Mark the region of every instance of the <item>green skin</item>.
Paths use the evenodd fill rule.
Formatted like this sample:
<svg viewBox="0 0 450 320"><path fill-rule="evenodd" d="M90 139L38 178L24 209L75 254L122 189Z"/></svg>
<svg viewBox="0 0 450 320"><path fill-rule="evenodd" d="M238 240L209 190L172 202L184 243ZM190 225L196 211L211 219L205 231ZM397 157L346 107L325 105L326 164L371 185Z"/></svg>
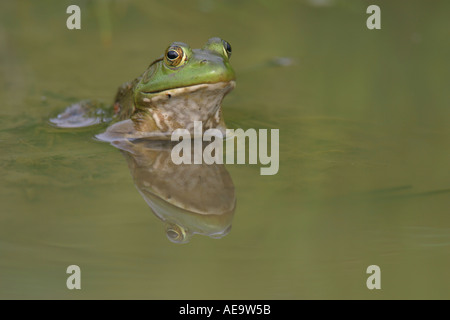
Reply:
<svg viewBox="0 0 450 320"><path fill-rule="evenodd" d="M235 74L230 64L231 47L220 38L210 38L201 49L191 49L187 44L179 42L172 43L164 55L152 62L146 71L138 78L119 87L114 104L114 113L117 120L131 119L134 123L136 131L149 132L161 130L155 122L153 114L158 111L158 104L149 106L148 101L157 98L170 97L169 90L179 88L188 88L192 86L202 84L233 83L233 87L223 92L214 91L214 94L221 95L220 100L234 87ZM175 66L171 66L167 56L167 51L174 47L181 48L185 55L183 62ZM177 113L183 110L183 106L179 104L180 96L176 96L178 105L169 106ZM179 93L185 101L190 98L190 93L188 91ZM222 118L219 125L224 125ZM183 125L175 125L179 127Z"/></svg>

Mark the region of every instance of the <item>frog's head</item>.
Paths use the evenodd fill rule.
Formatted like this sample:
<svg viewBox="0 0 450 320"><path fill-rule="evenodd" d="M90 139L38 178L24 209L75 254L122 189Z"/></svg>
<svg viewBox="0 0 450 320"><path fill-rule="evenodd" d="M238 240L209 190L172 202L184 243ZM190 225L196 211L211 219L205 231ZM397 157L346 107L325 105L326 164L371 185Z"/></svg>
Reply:
<svg viewBox="0 0 450 320"><path fill-rule="evenodd" d="M163 56L153 62L146 71L143 76L136 89L137 96L141 95L150 98L170 89L182 88L200 84L211 84L221 82L228 82L235 79L235 75L229 61L231 54L231 47L229 43L219 38L212 38L200 49L191 49L189 45L181 42L174 42L167 48Z"/></svg>
<svg viewBox="0 0 450 320"><path fill-rule="evenodd" d="M139 115L135 120L142 123L152 119L160 131L167 131L179 127L186 128L188 122L199 121L208 121L216 116L218 122L220 105L224 96L235 87L235 74L230 64L231 46L228 42L219 38L212 38L200 49L191 49L189 45L179 42L172 43L166 50L163 56L153 62L145 72L135 88L135 105Z"/></svg>

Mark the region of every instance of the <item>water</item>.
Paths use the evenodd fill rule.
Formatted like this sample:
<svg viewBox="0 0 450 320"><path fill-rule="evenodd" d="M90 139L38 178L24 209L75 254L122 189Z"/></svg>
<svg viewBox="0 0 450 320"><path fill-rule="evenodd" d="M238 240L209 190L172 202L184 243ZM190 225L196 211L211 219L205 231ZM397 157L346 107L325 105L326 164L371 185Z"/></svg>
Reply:
<svg viewBox="0 0 450 320"><path fill-rule="evenodd" d="M450 231L449 118L449 2L410 1L378 2L382 11L382 30L369 31L365 25L367 4L359 1L217 2L203 0L187 4L138 1L103 2L83 1L19 1L2 3L0 13L0 181L0 298L44 298L255 299L352 298L382 299L391 298L450 298ZM106 128L101 124L90 128L61 130L49 125L47 120L72 103L84 99L98 99L110 104L119 85L135 77L173 41L182 41L199 48L211 35L225 38L233 47L232 63L237 75L237 88L224 99L224 117L230 128L280 128L280 170L276 176L260 176L259 165L225 165L234 186L236 204L230 232L218 240L195 234L186 245L175 244L167 239L163 222L154 215L136 187L123 152L92 137ZM82 9L82 30L72 32L65 27L67 5L77 3ZM66 268L75 263L82 270L82 290L66 289ZM381 290L366 289L366 267L375 264L381 267Z"/></svg>

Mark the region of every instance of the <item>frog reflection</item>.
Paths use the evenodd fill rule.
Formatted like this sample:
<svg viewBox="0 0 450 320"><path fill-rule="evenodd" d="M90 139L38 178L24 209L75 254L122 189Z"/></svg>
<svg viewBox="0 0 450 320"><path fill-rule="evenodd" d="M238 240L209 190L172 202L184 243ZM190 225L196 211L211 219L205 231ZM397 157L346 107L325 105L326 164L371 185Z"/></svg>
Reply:
<svg viewBox="0 0 450 320"><path fill-rule="evenodd" d="M127 160L131 175L137 188L156 216L165 223L167 237L174 243L187 243L194 234L202 234L214 238L221 238L230 232L232 219L234 214L236 201L233 182L228 172L222 164L183 164L177 165L172 162L171 155L173 143L166 141L134 140L136 141L122 140L111 143L117 148L121 149Z"/></svg>

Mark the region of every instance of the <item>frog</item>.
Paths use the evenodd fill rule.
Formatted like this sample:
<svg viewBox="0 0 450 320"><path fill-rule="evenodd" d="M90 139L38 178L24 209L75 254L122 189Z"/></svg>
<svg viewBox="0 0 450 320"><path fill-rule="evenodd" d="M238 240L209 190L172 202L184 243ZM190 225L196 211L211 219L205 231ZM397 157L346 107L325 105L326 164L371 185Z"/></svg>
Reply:
<svg viewBox="0 0 450 320"><path fill-rule="evenodd" d="M143 139L127 140L114 141L110 144L120 150L126 160L136 188L157 218L163 222L167 238L174 243L181 244L189 242L194 235L201 235L216 239L222 238L230 232L236 207L236 200L235 189L232 178L224 164L208 164L204 163L194 165L173 163L171 153L173 146L173 141ZM206 147L207 142L203 142L202 147Z"/></svg>
<svg viewBox="0 0 450 320"><path fill-rule="evenodd" d="M111 141L126 139L148 138L158 140L170 140L171 134L178 129L187 129L192 135L194 130L194 121L202 121L202 131L214 128L225 132L226 128L222 110L222 102L225 96L235 88L236 80L235 73L230 63L232 49L230 43L218 37L212 37L199 49L192 49L188 44L181 42L173 42L166 49L163 55L153 61L139 77L123 84L118 88L113 105L105 107L99 107L90 101L86 101L69 106L66 110L55 118L51 119L51 123L59 127L82 127L105 122L110 124L106 131L96 136L100 140Z"/></svg>

